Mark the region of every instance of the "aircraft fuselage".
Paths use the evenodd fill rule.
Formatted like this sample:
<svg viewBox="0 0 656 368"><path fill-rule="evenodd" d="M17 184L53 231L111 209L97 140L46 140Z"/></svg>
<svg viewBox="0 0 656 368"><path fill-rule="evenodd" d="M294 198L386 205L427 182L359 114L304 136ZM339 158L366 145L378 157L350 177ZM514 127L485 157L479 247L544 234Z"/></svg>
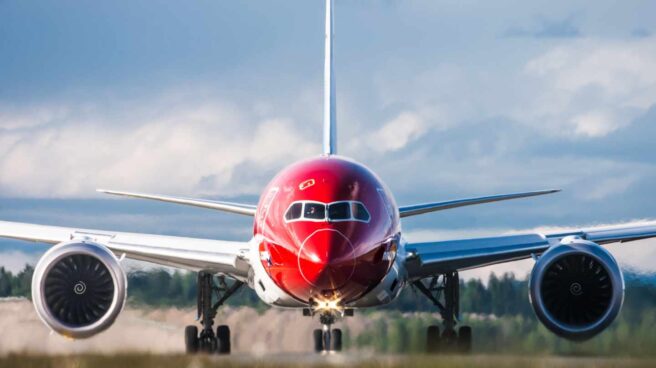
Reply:
<svg viewBox="0 0 656 368"><path fill-rule="evenodd" d="M268 185L261 196L254 222L254 239L258 239L259 261L269 278L282 290L298 302L310 304L323 300L337 300L344 304L351 303L372 290L381 283L394 263L400 239L400 224L398 211L394 200L388 189L374 173L363 165L349 159L331 155L305 160L291 165L281 171Z"/></svg>

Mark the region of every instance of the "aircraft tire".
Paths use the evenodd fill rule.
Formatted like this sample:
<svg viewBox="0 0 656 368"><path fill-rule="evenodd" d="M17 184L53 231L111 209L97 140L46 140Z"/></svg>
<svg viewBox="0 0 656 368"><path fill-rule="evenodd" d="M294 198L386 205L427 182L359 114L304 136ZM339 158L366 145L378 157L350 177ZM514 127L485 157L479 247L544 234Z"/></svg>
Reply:
<svg viewBox="0 0 656 368"><path fill-rule="evenodd" d="M342 330L340 329L332 329L331 342L332 345L331 348L332 351L338 352L342 351Z"/></svg>
<svg viewBox="0 0 656 368"><path fill-rule="evenodd" d="M458 350L463 353L467 353L471 352L472 346L472 330L470 326L460 326L458 333L458 341L457 339Z"/></svg>
<svg viewBox="0 0 656 368"><path fill-rule="evenodd" d="M315 352L320 353L324 350L323 337L323 331L320 329L315 329L313 332L314 344L314 348Z"/></svg>
<svg viewBox="0 0 656 368"><path fill-rule="evenodd" d="M432 325L427 328L426 351L427 353L432 354L439 352L440 338L440 331L439 326Z"/></svg>
<svg viewBox="0 0 656 368"><path fill-rule="evenodd" d="M187 326L185 329L185 345L186 353L191 354L197 353L199 349L198 329L197 326Z"/></svg>
<svg viewBox="0 0 656 368"><path fill-rule="evenodd" d="M229 327L226 325L219 325L216 332L217 344L217 350L218 354L230 354L231 350L230 331Z"/></svg>

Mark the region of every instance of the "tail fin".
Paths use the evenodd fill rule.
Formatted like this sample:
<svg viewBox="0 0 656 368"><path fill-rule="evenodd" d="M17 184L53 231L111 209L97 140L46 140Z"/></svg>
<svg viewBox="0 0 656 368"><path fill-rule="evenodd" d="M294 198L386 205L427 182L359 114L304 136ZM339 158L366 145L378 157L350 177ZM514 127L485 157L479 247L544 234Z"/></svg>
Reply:
<svg viewBox="0 0 656 368"><path fill-rule="evenodd" d="M323 153L326 155L336 154L336 113L335 106L336 102L335 93L335 84L333 64L333 0L326 0L325 29L325 53L324 76L324 121L323 144Z"/></svg>

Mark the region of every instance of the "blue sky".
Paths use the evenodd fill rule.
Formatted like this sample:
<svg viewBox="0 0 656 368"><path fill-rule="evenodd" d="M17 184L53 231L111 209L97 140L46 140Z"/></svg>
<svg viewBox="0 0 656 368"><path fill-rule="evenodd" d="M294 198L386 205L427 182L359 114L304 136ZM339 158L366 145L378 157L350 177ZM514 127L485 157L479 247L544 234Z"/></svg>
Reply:
<svg viewBox="0 0 656 368"><path fill-rule="evenodd" d="M249 219L156 203L105 199L93 191L97 187L253 201L275 172L295 160L319 153L322 115L323 7L320 1L121 1L105 2L0 0L0 218L7 220L233 239L249 236ZM336 0L336 62L340 153L366 163L388 183L400 204L547 188L563 188L563 194L421 216L404 222L404 228L422 238L476 235L547 226L593 225L656 217L656 162L652 144L656 134L656 4L651 1L616 2L550 1L354 1ZM0 242L15 257L19 242Z"/></svg>

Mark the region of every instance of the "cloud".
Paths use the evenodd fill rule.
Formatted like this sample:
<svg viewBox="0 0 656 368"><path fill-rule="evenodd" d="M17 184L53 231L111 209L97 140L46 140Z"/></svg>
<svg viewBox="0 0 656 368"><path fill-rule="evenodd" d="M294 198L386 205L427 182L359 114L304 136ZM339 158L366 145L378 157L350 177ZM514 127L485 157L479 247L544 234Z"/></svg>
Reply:
<svg viewBox="0 0 656 368"><path fill-rule="evenodd" d="M40 258L41 254L30 253L18 251L4 251L0 253L0 266L11 272L15 274L23 270L26 264L35 265L39 258Z"/></svg>
<svg viewBox="0 0 656 368"><path fill-rule="evenodd" d="M594 39L588 39L554 48L528 63L526 67L527 72L541 76L548 75L555 76L554 82L557 87L570 91L579 89L591 85L597 85L604 88L605 92L613 96L624 96L627 103L633 104L640 107L645 107L644 100L638 98L638 92L635 87L643 87L652 86L656 79L656 72L650 67L656 57L656 37L642 40L635 40L624 42ZM653 97L653 91L649 91L649 97Z"/></svg>
<svg viewBox="0 0 656 368"><path fill-rule="evenodd" d="M228 187L234 168L246 162L252 162L258 167L266 167L305 157L319 151L317 144L303 135L291 118L276 116L263 117L245 107L241 109L229 103L219 103L207 100L197 101L180 98L159 97L138 106L128 101L112 101L100 107L95 106L80 108L70 105L37 108L35 113L31 106L20 111L2 115L0 142L0 192L5 196L34 197L92 197L96 187L125 188L156 192L204 195L220 193L224 195L251 194L252 188Z"/></svg>
<svg viewBox="0 0 656 368"><path fill-rule="evenodd" d="M574 38L582 36L579 28L575 23L575 16L570 16L563 19L550 19L543 16L539 16L534 19L533 24L525 27L511 27L503 33L503 37L528 37L541 39L542 38Z"/></svg>
<svg viewBox="0 0 656 368"><path fill-rule="evenodd" d="M627 191L637 180L637 176L632 175L630 176L602 179L591 188L590 188L584 193L582 193L582 197L587 200L600 200L612 195L615 196L620 195Z"/></svg>
<svg viewBox="0 0 656 368"><path fill-rule="evenodd" d="M638 38L641 38L648 37L652 36L652 32L645 28L635 28L635 29L631 31L631 36Z"/></svg>
<svg viewBox="0 0 656 368"><path fill-rule="evenodd" d="M554 87L567 92L577 91L590 86L601 88L603 93L609 97L617 98L624 104L637 107L644 108L653 103L656 92L653 87L656 82L656 71L651 67L656 59L656 38L650 38L623 42L597 39L586 39L555 47L530 61L526 64L525 71L530 75L541 77L547 77L551 79Z"/></svg>
<svg viewBox="0 0 656 368"><path fill-rule="evenodd" d="M574 117L573 116L572 121L575 125L575 134L584 135L590 137L603 137L619 128L611 115L596 111L590 111Z"/></svg>
<svg viewBox="0 0 656 368"><path fill-rule="evenodd" d="M65 106L33 106L27 111L13 107L9 105L4 105L0 104L0 130L9 131L19 129L26 129L38 127L40 125L48 124L59 120L68 115L68 113Z"/></svg>
<svg viewBox="0 0 656 368"><path fill-rule="evenodd" d="M396 117L383 125L380 129L372 133L368 140L369 147L379 153L391 151L395 151L406 146L406 145L420 136L426 131L427 127L422 117L415 113L406 111L401 113Z"/></svg>
<svg viewBox="0 0 656 368"><path fill-rule="evenodd" d="M656 101L656 56L656 37L621 39L583 37L572 40L558 41L538 47L526 40L497 40L496 47L508 52L503 64L480 65L476 63L462 63L458 65L440 59L434 64L416 66L413 62L399 61L383 66L375 75L377 100L385 109L398 113L410 111L421 116L426 125L425 132L436 130L444 131L443 137L450 137L450 131L464 125L478 124L482 121L498 121L502 124L513 122L532 127L537 135L557 137L563 139L581 141L603 138L629 126L633 121L645 114ZM512 43L526 51L508 50Z"/></svg>
<svg viewBox="0 0 656 368"><path fill-rule="evenodd" d="M656 72L652 66L656 63L656 38L652 37L624 42L594 39L583 39L555 47L533 58L526 63L520 80L533 85L533 92L519 99L517 108L513 109L511 116L518 120L540 125L552 133L591 138L603 137L627 125L646 111L656 100Z"/></svg>

